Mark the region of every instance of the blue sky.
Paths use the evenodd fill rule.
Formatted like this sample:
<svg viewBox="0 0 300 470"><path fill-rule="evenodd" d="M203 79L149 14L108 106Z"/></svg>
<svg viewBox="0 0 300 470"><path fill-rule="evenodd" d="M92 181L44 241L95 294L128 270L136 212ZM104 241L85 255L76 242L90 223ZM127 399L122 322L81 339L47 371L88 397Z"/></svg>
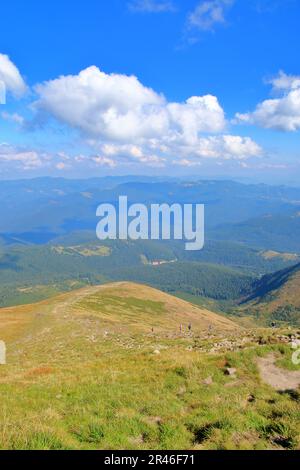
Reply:
<svg viewBox="0 0 300 470"><path fill-rule="evenodd" d="M43 0L12 0L1 6L0 55L0 78L7 88L6 104L0 105L0 178L58 175L69 177L137 173L237 177L269 181L298 182L300 159L299 141L300 121L300 69L298 49L300 42L300 3L296 0L114 0L107 1L91 0Z"/></svg>

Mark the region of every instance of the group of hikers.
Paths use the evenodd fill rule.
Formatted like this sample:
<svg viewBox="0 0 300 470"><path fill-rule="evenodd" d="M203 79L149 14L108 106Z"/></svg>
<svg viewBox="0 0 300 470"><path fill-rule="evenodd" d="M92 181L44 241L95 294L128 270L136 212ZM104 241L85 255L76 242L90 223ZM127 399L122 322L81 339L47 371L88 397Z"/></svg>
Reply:
<svg viewBox="0 0 300 470"><path fill-rule="evenodd" d="M193 331L192 330L192 324L190 323L189 322L188 327L189 332ZM180 332L183 332L184 328L182 324L180 326Z"/></svg>
<svg viewBox="0 0 300 470"><path fill-rule="evenodd" d="M188 325L188 331L191 332L192 330L192 325L190 322ZM180 332L182 333L184 331L184 327L183 324L180 324ZM153 326L151 330L152 332L153 334L154 332L154 328Z"/></svg>
<svg viewBox="0 0 300 470"><path fill-rule="evenodd" d="M189 333L191 333L193 329L193 327L192 323L189 323L187 327ZM213 325L210 324L208 328L209 334L212 334L213 330ZM179 327L180 333L183 333L184 331L184 325L182 324L181 323ZM155 330L153 326L151 329L151 330L153 334Z"/></svg>

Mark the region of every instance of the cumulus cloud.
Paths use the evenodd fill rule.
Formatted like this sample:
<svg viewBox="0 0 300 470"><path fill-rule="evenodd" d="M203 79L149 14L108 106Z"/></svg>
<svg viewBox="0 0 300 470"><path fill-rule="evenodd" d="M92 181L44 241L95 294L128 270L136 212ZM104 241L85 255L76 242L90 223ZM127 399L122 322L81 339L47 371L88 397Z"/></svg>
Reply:
<svg viewBox="0 0 300 470"><path fill-rule="evenodd" d="M274 129L284 131L296 131L300 129L300 76L293 76L280 72L280 74L269 82L273 87L273 91L281 93L280 97L266 100L258 104L255 111L243 114L239 113L235 116L238 122L257 125L269 129Z"/></svg>
<svg viewBox="0 0 300 470"><path fill-rule="evenodd" d="M88 134L123 141L130 139L159 134L167 124L164 111L165 99L151 89L143 86L134 76L117 75L117 74L108 75L102 72L98 68L93 66L86 69L74 76L63 76L57 79L36 86L36 91L40 98L34 105L37 110L48 113L58 119Z"/></svg>
<svg viewBox="0 0 300 470"><path fill-rule="evenodd" d="M88 157L93 161L104 166L115 167L121 165L141 164L153 167L164 167L166 163L166 158L156 153L150 145L149 149L142 145L126 144L115 144L113 143L100 145L96 142L89 142L97 151L97 157ZM86 156L81 158L86 160Z"/></svg>
<svg viewBox="0 0 300 470"><path fill-rule="evenodd" d="M0 143L0 172L2 168L25 171L34 171L47 168L48 169L63 171L70 169L85 167L95 168L100 166L112 168L116 168L117 164L113 159L103 156L84 154L74 155L70 155L63 151L59 152L47 152L38 150L31 148L20 147L6 143Z"/></svg>
<svg viewBox="0 0 300 470"><path fill-rule="evenodd" d="M161 168L166 167L170 159L173 164L178 164L182 166L198 166L204 158L205 159L244 160L251 157L259 157L263 155L263 149L250 138L230 135L215 135L217 136L198 137L196 141L190 142L183 140L181 142L175 141L166 142L162 144L161 141L153 140L146 145L142 144L138 145L126 144L128 145L108 144L97 146L98 154L110 159L120 165L127 163L142 164L148 166Z"/></svg>
<svg viewBox="0 0 300 470"><path fill-rule="evenodd" d="M250 139L228 135L218 135L226 131L227 125L225 114L217 98L211 95L189 97L185 102L168 102L164 96L145 86L136 77L117 74L106 74L93 65L76 75L62 76L57 79L40 84L35 87L38 98L33 105L37 120L45 120L45 116L51 117L80 131L87 144L98 152L99 163L109 164L109 159L115 162L129 161L157 167L164 166L168 158L185 158L190 155L199 158L244 158L261 154L261 148Z"/></svg>
<svg viewBox="0 0 300 470"><path fill-rule="evenodd" d="M199 29L205 31L209 31L213 30L216 25L225 23L225 16L227 9L233 5L234 0L208 0L204 1L201 1L196 7L193 12L188 15L188 27L193 28Z"/></svg>
<svg viewBox="0 0 300 470"><path fill-rule="evenodd" d="M0 80L5 84L6 90L10 92L17 98L21 97L27 92L27 87L18 69L10 59L7 55L0 53Z"/></svg>
<svg viewBox="0 0 300 470"><path fill-rule="evenodd" d="M167 12L171 12L175 11L175 7L172 1L162 0L131 0L133 1L129 2L128 6L131 11L137 12L156 13Z"/></svg>
<svg viewBox="0 0 300 470"><path fill-rule="evenodd" d="M271 84L273 86L273 90L276 91L287 91L294 90L300 88L300 76L292 75L288 75L286 74L282 71L281 70L277 76L267 81L267 83Z"/></svg>

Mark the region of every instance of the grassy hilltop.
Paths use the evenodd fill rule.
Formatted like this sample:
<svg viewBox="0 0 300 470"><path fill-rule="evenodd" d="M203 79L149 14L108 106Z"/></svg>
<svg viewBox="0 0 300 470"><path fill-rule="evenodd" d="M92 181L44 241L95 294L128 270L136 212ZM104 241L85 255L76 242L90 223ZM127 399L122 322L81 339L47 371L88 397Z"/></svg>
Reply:
<svg viewBox="0 0 300 470"><path fill-rule="evenodd" d="M131 283L117 283L99 287L88 287L31 305L1 309L0 336L7 344L7 365L0 368L0 448L13 449L254 449L278 448L294 449L299 447L299 395L296 390L292 393L280 393L260 379L257 359L273 353L277 367L295 369L291 364L291 350L283 338L289 341L288 336L267 330L247 331L226 318L151 288ZM186 327L192 323L192 333Z"/></svg>

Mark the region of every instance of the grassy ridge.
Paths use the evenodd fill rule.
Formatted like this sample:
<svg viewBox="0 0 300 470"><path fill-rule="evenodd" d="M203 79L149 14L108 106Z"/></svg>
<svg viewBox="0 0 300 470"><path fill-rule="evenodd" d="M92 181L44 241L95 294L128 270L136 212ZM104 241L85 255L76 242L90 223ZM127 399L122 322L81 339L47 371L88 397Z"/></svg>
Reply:
<svg viewBox="0 0 300 470"><path fill-rule="evenodd" d="M265 276L254 285L253 293L248 300L246 304L242 306L241 311L247 314L248 312L259 318L266 323L277 322L284 322L293 325L300 325L300 265L298 264L291 268L283 270L273 274Z"/></svg>
<svg viewBox="0 0 300 470"><path fill-rule="evenodd" d="M242 338L246 333L238 328L233 330L229 321L170 296L146 287L129 284L87 288L34 305L1 310L0 336L6 339L8 347L8 365L0 368L0 388L2 405L0 409L0 448L7 449L236 449L299 448L299 395L279 394L260 381L255 359L272 351L277 354L285 366L291 354L288 347L276 344L260 347L253 345L237 352L204 353L201 349L224 338L224 326L228 328L225 337ZM224 374L225 366L236 367L236 378ZM188 321L193 321L193 332L189 334L187 327ZM178 328L180 320L185 328L181 334ZM208 324L214 325L213 333L208 333ZM150 332L154 322L155 330Z"/></svg>

